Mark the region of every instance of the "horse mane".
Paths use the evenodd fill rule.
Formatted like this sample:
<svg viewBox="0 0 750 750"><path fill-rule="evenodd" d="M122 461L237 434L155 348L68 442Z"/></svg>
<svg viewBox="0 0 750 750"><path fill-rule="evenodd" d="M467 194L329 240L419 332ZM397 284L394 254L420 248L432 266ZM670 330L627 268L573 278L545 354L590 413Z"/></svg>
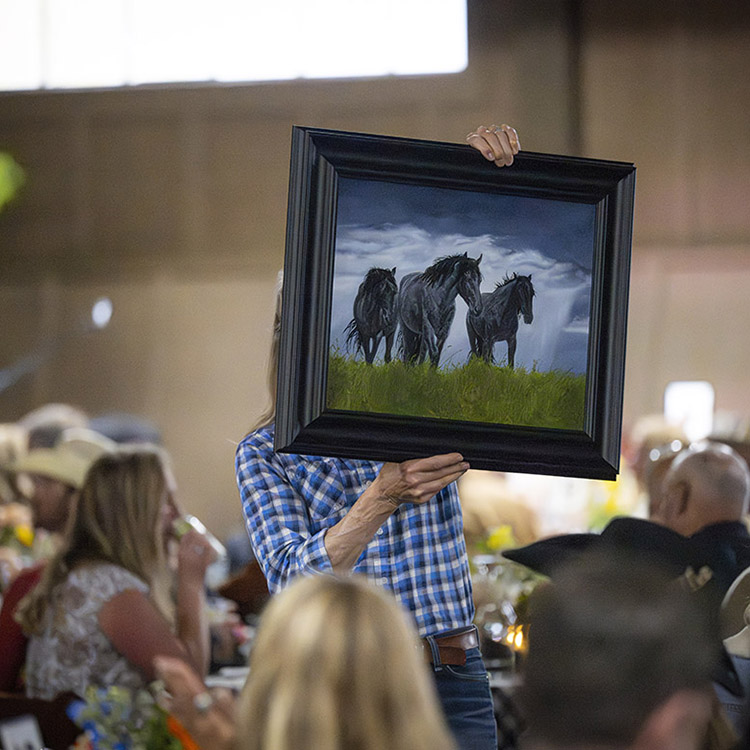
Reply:
<svg viewBox="0 0 750 750"><path fill-rule="evenodd" d="M514 281L518 278L518 274L515 272L511 275L506 275L501 281L496 283L496 289L505 286L510 283Z"/></svg>
<svg viewBox="0 0 750 750"><path fill-rule="evenodd" d="M530 276L520 276L517 272L513 272L513 274L511 275L506 274L502 281L496 283L496 290L505 286L521 278L526 279L531 287L532 296L535 296L535 291L531 282Z"/></svg>
<svg viewBox="0 0 750 750"><path fill-rule="evenodd" d="M383 282L392 283L394 287L396 286L395 277L392 270L378 267L371 267L368 271L361 285L362 292L371 292Z"/></svg>
<svg viewBox="0 0 750 750"><path fill-rule="evenodd" d="M429 284L434 284L450 276L456 264L461 265L475 264L475 259L470 258L465 254L456 254L454 255L440 257L421 274L422 278Z"/></svg>

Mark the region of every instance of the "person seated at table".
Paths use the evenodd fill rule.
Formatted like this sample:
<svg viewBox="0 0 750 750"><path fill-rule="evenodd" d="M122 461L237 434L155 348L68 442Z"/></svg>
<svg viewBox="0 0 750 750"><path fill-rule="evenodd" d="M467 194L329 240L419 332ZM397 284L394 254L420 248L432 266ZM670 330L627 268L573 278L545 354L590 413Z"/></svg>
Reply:
<svg viewBox="0 0 750 750"><path fill-rule="evenodd" d="M249 676L235 707L224 698L214 701L199 678L177 659L158 657L156 669L170 693L169 708L202 748L214 750L350 750L451 750L455 747L438 702L435 686L429 678L426 657L414 626L393 596L358 576L321 575L299 578L273 598L262 615L250 659Z"/></svg>
<svg viewBox="0 0 750 750"><path fill-rule="evenodd" d="M171 574L165 558L164 534L172 520L174 504L169 500L170 482L161 453L154 448L136 447L106 454L94 462L87 474L61 547L47 565L37 587L18 607L19 620L29 636L26 665L26 695L48 699L68 690L82 695L88 685L103 687L114 685L135 689L144 687L154 678L153 661L155 654L167 654L186 661L202 675L206 671L209 654L208 630L205 615L204 575L213 553L207 540L195 531L188 532L179 542L175 606L170 595Z"/></svg>
<svg viewBox="0 0 750 750"><path fill-rule="evenodd" d="M59 443L51 448L35 448L8 465L8 472L15 486L22 487L30 508L35 534L35 548L37 559L17 574L4 593L0 613L0 692L23 692L23 669L26 657L27 639L15 617L17 606L38 584L47 560L57 549L74 510L79 491L89 467L97 457L114 446L102 438L89 436L86 442L79 440Z"/></svg>
<svg viewBox="0 0 750 750"><path fill-rule="evenodd" d="M728 445L712 441L703 441L692 444L678 453L667 470L663 482L663 496L658 513L652 514L652 519L690 538L693 545L704 552L714 563L712 567L720 596L724 596L738 576L750 566L750 534L744 522L750 501L750 468L746 460Z"/></svg>
<svg viewBox="0 0 750 750"><path fill-rule="evenodd" d="M720 653L707 615L698 607L689 592L656 566L625 552L595 550L556 570L551 582L532 594L528 653L523 668L523 683L519 699L528 730L522 743L523 750L696 750L703 747L710 726L716 733L723 725L711 721L715 703L711 681Z"/></svg>

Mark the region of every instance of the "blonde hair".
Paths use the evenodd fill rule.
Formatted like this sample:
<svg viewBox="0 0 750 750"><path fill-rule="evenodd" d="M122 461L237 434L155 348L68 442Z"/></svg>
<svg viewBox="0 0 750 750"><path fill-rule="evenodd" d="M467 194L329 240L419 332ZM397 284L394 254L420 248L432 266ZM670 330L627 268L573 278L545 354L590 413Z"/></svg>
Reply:
<svg viewBox="0 0 750 750"><path fill-rule="evenodd" d="M238 750L453 750L454 746L439 707L434 683L430 679L416 633L401 607L390 595L355 577L341 578L324 575L298 579L285 591L273 598L263 615L250 659L250 676L240 698L238 708Z"/></svg>
<svg viewBox="0 0 750 750"><path fill-rule="evenodd" d="M260 416L251 429L253 431L269 425L274 422L276 414L276 405L279 351L280 347L283 274L281 270L277 276L275 310L273 322L272 337L267 368L267 382L270 404Z"/></svg>
<svg viewBox="0 0 750 750"><path fill-rule="evenodd" d="M157 448L137 446L104 455L94 462L87 473L61 547L45 568L41 581L19 607L19 620L28 632L38 631L47 608L54 599L54 590L78 564L89 561L103 561L119 565L138 576L151 586L151 596L165 615L169 617L168 570L165 558L161 514L169 490L163 456Z"/></svg>

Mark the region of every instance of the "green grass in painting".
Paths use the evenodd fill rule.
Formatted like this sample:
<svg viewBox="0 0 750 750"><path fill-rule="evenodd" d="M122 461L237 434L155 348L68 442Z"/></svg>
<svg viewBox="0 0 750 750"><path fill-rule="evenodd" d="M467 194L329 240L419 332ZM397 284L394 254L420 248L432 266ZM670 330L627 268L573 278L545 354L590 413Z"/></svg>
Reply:
<svg viewBox="0 0 750 750"><path fill-rule="evenodd" d="M399 361L370 365L333 352L329 359L327 394L328 408L345 410L452 419L562 429L583 429L585 400L585 376L560 371L542 372L488 365L479 359L472 359L467 365L450 369L436 369L427 364L407 365Z"/></svg>

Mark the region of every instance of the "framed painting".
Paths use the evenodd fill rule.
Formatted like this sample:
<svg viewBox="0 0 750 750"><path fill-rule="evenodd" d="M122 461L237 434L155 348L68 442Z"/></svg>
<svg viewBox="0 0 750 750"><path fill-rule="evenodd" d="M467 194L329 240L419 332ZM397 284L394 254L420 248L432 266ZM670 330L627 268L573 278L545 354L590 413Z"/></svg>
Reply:
<svg viewBox="0 0 750 750"><path fill-rule="evenodd" d="M636 167L628 163L521 152L511 167L496 167L467 145L297 127L293 128L274 447L283 452L391 461L459 451L473 468L613 479L619 470L627 306Z"/></svg>

